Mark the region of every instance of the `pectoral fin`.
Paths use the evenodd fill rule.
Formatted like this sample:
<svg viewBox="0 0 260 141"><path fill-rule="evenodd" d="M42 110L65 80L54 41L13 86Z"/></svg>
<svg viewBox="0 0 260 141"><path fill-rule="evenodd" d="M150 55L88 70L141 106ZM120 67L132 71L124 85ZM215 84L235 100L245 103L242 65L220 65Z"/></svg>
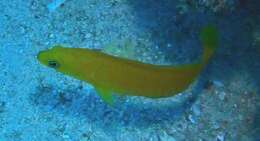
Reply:
<svg viewBox="0 0 260 141"><path fill-rule="evenodd" d="M111 91L104 89L100 88L96 88L96 90L99 95L104 102L110 105L113 105L113 96Z"/></svg>

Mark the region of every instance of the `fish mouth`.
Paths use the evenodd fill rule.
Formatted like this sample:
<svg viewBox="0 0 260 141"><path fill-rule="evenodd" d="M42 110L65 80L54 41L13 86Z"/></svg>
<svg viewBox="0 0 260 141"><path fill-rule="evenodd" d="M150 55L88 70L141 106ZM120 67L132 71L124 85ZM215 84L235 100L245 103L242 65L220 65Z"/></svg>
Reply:
<svg viewBox="0 0 260 141"><path fill-rule="evenodd" d="M43 51L40 51L37 55L36 57L38 61L39 60L40 60L41 57L40 57Z"/></svg>
<svg viewBox="0 0 260 141"><path fill-rule="evenodd" d="M37 55L36 57L39 62L44 65L47 65L47 60L45 59L47 54L47 51L40 51Z"/></svg>
<svg viewBox="0 0 260 141"><path fill-rule="evenodd" d="M40 51L37 55L37 60L40 60L38 61L42 60L43 56L43 55L45 51Z"/></svg>

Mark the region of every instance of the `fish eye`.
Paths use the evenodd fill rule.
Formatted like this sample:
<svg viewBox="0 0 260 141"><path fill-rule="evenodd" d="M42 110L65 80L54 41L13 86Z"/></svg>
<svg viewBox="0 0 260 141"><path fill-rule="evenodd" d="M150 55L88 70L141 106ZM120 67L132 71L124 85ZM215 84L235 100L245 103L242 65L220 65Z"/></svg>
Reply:
<svg viewBox="0 0 260 141"><path fill-rule="evenodd" d="M54 60L48 60L48 66L55 69L59 67L60 66L58 62Z"/></svg>

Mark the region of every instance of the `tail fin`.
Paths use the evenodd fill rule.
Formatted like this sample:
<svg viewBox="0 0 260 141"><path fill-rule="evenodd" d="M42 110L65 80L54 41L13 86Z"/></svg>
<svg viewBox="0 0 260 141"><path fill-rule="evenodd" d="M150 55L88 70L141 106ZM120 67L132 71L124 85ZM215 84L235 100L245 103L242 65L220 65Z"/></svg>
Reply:
<svg viewBox="0 0 260 141"><path fill-rule="evenodd" d="M213 54L218 45L218 34L217 29L216 27L212 25L209 25L205 27L201 30L200 35L200 39L203 47L203 51L202 60L203 64L205 65Z"/></svg>

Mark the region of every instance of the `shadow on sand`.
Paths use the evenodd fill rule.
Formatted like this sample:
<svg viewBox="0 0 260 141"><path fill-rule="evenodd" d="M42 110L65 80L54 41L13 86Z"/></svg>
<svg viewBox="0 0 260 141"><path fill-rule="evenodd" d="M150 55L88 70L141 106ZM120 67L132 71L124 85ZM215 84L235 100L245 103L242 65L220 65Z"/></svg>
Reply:
<svg viewBox="0 0 260 141"><path fill-rule="evenodd" d="M156 3L152 0L141 1L139 0L128 1L135 12L138 24L142 30L152 32L152 39L160 44L175 42L172 37L180 36L181 40L187 38L192 34L188 33L194 30L195 27L197 31L200 26L198 23L203 23L209 19L218 25L221 33L221 42L220 47L214 59L218 65L211 64L207 70L211 70L214 67L218 67L219 71L217 74L206 72L209 77L216 75L221 79L228 83L229 83L233 73L242 67L246 67L249 74L254 78L257 89L257 95L259 98L260 74L260 52L251 46L252 40L251 31L254 25L250 19L251 13L248 7L244 7L240 10L236 12L209 18L204 15L199 20L200 14L195 16L191 15L189 16L183 21L181 16L172 17L176 15L176 1L170 0L162 0ZM118 126L136 126L140 128L144 128L148 126L172 123L182 116L185 112L193 104L197 97L201 92L201 86L204 84L198 84L198 88L194 88L193 96L187 97L176 103L169 103L159 106L155 104L148 106L142 107L142 105L120 102L116 104L116 108L109 107L100 101L99 97L93 92L89 94L79 94L78 91L72 90L64 90L64 96L60 96L59 94L41 94L44 93L50 93L56 88L52 88L48 91L40 89L32 98L33 103L47 110L57 110L60 112L69 113L69 116L74 116L76 113L84 117L91 122L98 124L105 127ZM256 111L255 122L253 129L255 135L260 135L259 130L260 121L259 104L258 105L258 110ZM205 78L201 78L200 83L203 83ZM63 98L62 102L59 101Z"/></svg>

